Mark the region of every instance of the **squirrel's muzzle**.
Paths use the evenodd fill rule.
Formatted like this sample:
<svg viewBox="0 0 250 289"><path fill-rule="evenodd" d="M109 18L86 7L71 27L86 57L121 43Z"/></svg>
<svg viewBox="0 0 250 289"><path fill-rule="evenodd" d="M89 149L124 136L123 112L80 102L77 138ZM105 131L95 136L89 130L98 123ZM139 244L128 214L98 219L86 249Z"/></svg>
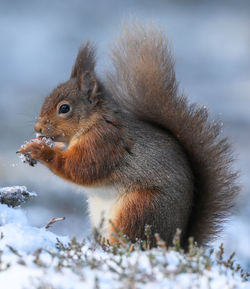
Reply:
<svg viewBox="0 0 250 289"><path fill-rule="evenodd" d="M38 133L42 133L42 125L40 121L38 121L35 123L34 130Z"/></svg>

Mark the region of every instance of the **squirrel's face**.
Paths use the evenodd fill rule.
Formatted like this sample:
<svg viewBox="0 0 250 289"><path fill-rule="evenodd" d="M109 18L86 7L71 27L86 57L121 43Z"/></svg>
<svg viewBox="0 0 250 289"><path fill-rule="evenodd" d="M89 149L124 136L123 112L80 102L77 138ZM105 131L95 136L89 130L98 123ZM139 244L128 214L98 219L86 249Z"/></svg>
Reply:
<svg viewBox="0 0 250 289"><path fill-rule="evenodd" d="M39 116L35 126L35 131L43 136L51 137L55 141L69 143L76 134L85 127L87 128L94 123L94 119L96 119L98 106L100 106L101 93L98 91L99 87L94 70L95 65L94 50L88 43L80 49L72 71L70 80L60 85L45 99Z"/></svg>
<svg viewBox="0 0 250 289"><path fill-rule="evenodd" d="M96 88L90 92L87 87L80 89L75 78L68 81L58 86L45 100L42 106L41 111L35 126L35 131L43 136L51 137L54 141L68 143L75 135L86 127L93 125L97 115L97 111L100 104L98 100L100 100L100 95L98 95L98 99L92 96L94 92L96 94Z"/></svg>

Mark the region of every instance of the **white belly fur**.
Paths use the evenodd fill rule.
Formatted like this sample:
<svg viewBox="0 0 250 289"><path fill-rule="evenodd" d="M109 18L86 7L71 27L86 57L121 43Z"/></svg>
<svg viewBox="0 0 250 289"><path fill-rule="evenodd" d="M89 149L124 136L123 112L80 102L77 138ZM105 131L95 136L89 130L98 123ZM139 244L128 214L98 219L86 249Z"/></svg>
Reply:
<svg viewBox="0 0 250 289"><path fill-rule="evenodd" d="M82 187L85 194L88 198L89 210L89 214L91 222L92 228L97 228L104 237L108 238L109 235L108 228L110 225L109 219L114 221L115 216L114 214L118 204L117 204L119 199L121 195L115 187L107 185L108 186L92 187ZM99 227L103 221L102 229Z"/></svg>

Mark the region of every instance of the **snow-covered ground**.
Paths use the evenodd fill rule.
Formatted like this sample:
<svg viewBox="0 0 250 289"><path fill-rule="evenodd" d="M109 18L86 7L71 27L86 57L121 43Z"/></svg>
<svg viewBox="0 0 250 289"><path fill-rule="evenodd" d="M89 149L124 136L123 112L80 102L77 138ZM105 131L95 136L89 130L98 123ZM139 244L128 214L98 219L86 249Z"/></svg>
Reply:
<svg viewBox="0 0 250 289"><path fill-rule="evenodd" d="M244 282L236 265L230 260L224 262L221 255L222 251L215 253L192 247L186 255L178 251L178 241L174 248L168 250L163 246L156 249L142 251L137 248L131 252L129 243L120 249L115 247L106 249L90 241L79 242L64 236L59 236L43 228L37 228L30 225L24 210L19 208L11 208L4 204L0 204L0 284L2 289L24 289L28 288L43 289L85 289L98 288L102 289L138 288L151 289L174 288L225 289L250 288L250 283Z"/></svg>

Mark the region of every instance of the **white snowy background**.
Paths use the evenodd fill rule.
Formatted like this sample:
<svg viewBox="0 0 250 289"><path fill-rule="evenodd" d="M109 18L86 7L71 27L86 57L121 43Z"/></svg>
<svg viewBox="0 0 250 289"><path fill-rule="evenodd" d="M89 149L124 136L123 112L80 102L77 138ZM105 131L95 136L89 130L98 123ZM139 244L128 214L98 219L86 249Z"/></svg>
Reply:
<svg viewBox="0 0 250 289"><path fill-rule="evenodd" d="M84 196L80 193L76 193L78 189L58 178L41 165L33 168L21 163L15 153L21 144L33 136L33 126L44 98L58 84L68 78L79 46L85 40L93 40L98 48L98 71L101 75L108 64L107 60L110 41L119 33L121 22L137 17L146 22L154 21L165 30L172 44L175 56L177 77L180 82L180 89L184 91L192 101L196 101L207 106L211 113L211 119L223 119L223 134L229 136L233 144L237 159L235 166L241 172L239 181L242 186L242 190L238 200L235 216L228 224L222 237L216 242L215 247L223 240L227 252L236 251L236 257L245 269L250 270L250 227L249 223L250 213L250 169L249 165L250 157L250 26L250 4L249 0L195 1L174 0L162 1L116 1L112 0L104 1L82 1L78 0L68 1L34 1L0 0L0 98L1 102L0 125L0 187L18 185L26 185L29 190L37 192L38 197L30 201L23 209L28 220L29 226L42 227L53 217L65 216L66 220L52 227L51 231L59 235L83 237L89 235L89 225L87 217L87 207ZM4 210L1 205L0 213Z"/></svg>

